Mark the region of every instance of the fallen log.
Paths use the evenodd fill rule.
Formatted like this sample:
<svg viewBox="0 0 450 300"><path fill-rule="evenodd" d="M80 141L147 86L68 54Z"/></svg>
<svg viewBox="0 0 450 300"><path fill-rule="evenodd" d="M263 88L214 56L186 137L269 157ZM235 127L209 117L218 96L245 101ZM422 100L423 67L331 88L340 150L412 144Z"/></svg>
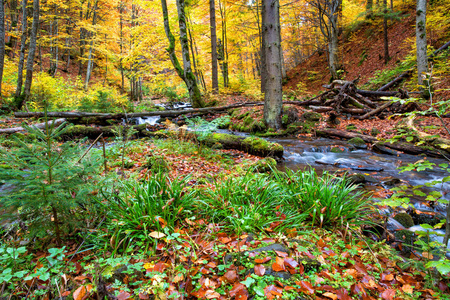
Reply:
<svg viewBox="0 0 450 300"><path fill-rule="evenodd" d="M23 131L26 129L23 127L15 127L13 128L8 128L0 129L0 134L10 134ZM57 119L53 121L49 121L48 123L51 127L52 124L54 124L54 126L58 126L62 124L62 123L66 121L66 119L62 118L61 119ZM44 129L46 125L46 122L42 122L44 123L41 123L29 125L31 127L35 127L40 129Z"/></svg>
<svg viewBox="0 0 450 300"><path fill-rule="evenodd" d="M385 91L396 84L407 78L411 76L412 70L409 70L401 74L391 81L387 83L378 89L377 91Z"/></svg>
<svg viewBox="0 0 450 300"><path fill-rule="evenodd" d="M362 119L360 120L365 119L375 114L379 113L394 103L391 101L390 101L373 110L363 115L364 116L357 117L355 118Z"/></svg>
<svg viewBox="0 0 450 300"><path fill-rule="evenodd" d="M392 149L404 152L404 153L416 155L423 154L429 156L442 158L444 156L441 152L433 150L427 149L427 147L422 147L411 144L410 143L402 142L391 143L378 141L375 137L370 136L351 132L349 132L331 128L326 128L324 129L316 130L316 134L320 136L329 137L335 137L340 138L349 139L357 137L362 139L367 143L378 143L383 146Z"/></svg>
<svg viewBox="0 0 450 300"><path fill-rule="evenodd" d="M321 113L330 111L334 111L336 109L330 106L310 106L311 109L315 112Z"/></svg>
<svg viewBox="0 0 450 300"><path fill-rule="evenodd" d="M228 106L212 107L195 109L179 110L158 111L134 113L118 113L114 114L108 113L75 112L48 112L46 116L53 118L61 118L74 119L92 117L100 119L120 119L140 117L150 116L173 117L186 114L197 113L201 113L205 114L210 113L221 113L226 110L240 107L263 106L265 102L247 102L243 103L233 104ZM320 96L304 101L283 101L283 105L292 105L305 106L316 103L319 104L321 103L314 100ZM17 118L44 117L44 112L16 112L14 116Z"/></svg>

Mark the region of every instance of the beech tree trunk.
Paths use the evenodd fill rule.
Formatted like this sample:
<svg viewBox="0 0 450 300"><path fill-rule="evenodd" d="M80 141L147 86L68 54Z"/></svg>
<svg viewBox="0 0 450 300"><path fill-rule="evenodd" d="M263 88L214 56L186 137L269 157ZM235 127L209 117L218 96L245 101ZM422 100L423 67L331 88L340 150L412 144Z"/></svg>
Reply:
<svg viewBox="0 0 450 300"><path fill-rule="evenodd" d="M3 73L4 66L5 48L5 12L3 0L1 0L0 3L0 100L2 96L2 90L1 92Z"/></svg>
<svg viewBox="0 0 450 300"><path fill-rule="evenodd" d="M15 95L15 101L20 101L19 99L22 91L23 77L23 71L25 56L26 43L27 35L27 29L28 25L27 20L27 0L22 0L22 30L21 43L19 55L19 56L17 83Z"/></svg>
<svg viewBox="0 0 450 300"><path fill-rule="evenodd" d="M385 64L387 64L389 60L389 52L388 33L387 14L387 0L383 0L384 11L383 22L384 40L384 60Z"/></svg>
<svg viewBox="0 0 450 300"><path fill-rule="evenodd" d="M87 91L93 67L93 55L94 37L95 33L93 32L89 35L91 36L91 40L89 44L90 45L87 63L87 67L85 81L85 88ZM98 0L97 0L94 5L93 10L93 14L92 25L95 25L97 20L97 16Z"/></svg>
<svg viewBox="0 0 450 300"><path fill-rule="evenodd" d="M40 15L39 6L39 0L33 0L33 18L30 39L28 55L26 69L26 76L23 95L23 101L17 106L19 110L25 102L29 100L31 88L33 73L34 60L36 48L37 35L38 31L39 23L39 13Z"/></svg>
<svg viewBox="0 0 450 300"><path fill-rule="evenodd" d="M426 34L426 10L427 0L417 0L416 13L416 51L417 61L418 83L419 85L423 85L424 83L423 77L424 73L428 72L427 47Z"/></svg>
<svg viewBox="0 0 450 300"><path fill-rule="evenodd" d="M262 25L264 41L264 48L267 76L265 83L265 94L264 117L265 122L269 128L277 130L281 128L282 91L282 79L281 56L281 43L280 28L279 5L279 0L263 0L262 11Z"/></svg>
<svg viewBox="0 0 450 300"><path fill-rule="evenodd" d="M209 0L210 8L210 19L211 41L211 56L212 78L212 89L213 93L218 93L219 89L218 80L218 67L217 60L218 62L217 53L217 36L216 29L215 6L215 1L213 0Z"/></svg>

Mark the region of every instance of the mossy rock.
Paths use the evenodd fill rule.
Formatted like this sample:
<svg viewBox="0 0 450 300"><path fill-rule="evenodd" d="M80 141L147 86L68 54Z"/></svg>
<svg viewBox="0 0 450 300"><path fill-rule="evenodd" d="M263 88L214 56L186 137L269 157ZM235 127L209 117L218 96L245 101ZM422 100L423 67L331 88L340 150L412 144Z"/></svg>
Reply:
<svg viewBox="0 0 450 300"><path fill-rule="evenodd" d="M445 216L439 213L435 213L431 212L430 213L424 212L417 214L414 210L411 214L412 220L415 222L413 223L418 225L423 224L427 224L433 226L439 224L441 219L445 219Z"/></svg>
<svg viewBox="0 0 450 300"><path fill-rule="evenodd" d="M356 125L352 124L350 124L346 126L346 130L350 131L354 130L358 130L357 129Z"/></svg>
<svg viewBox="0 0 450 300"><path fill-rule="evenodd" d="M367 146L363 139L358 137L353 137L355 138L349 139L347 143L353 146L358 149L366 149L367 147Z"/></svg>
<svg viewBox="0 0 450 300"><path fill-rule="evenodd" d="M405 213L399 213L394 216L394 219L404 226L406 228L412 227L414 224L414 222L412 218L409 214Z"/></svg>
<svg viewBox="0 0 450 300"><path fill-rule="evenodd" d="M135 280L141 280L145 278L145 276L143 272L135 268L134 265L129 265L119 264L121 265L113 266L107 266L103 271L101 275L103 280L104 279L106 283L113 283L117 281L123 283L126 278L131 278Z"/></svg>
<svg viewBox="0 0 450 300"><path fill-rule="evenodd" d="M169 171L169 166L164 157L160 156L151 156L148 160L146 165L145 166L150 170L155 173L165 173Z"/></svg>
<svg viewBox="0 0 450 300"><path fill-rule="evenodd" d="M355 174L348 176L347 179L351 184L358 184L365 183L366 181L366 179L364 175L362 174Z"/></svg>
<svg viewBox="0 0 450 300"><path fill-rule="evenodd" d="M261 159L251 166L251 169L255 172L262 173L271 172L271 171L276 169L277 162L276 161L276 160L270 157L266 157L266 158Z"/></svg>
<svg viewBox="0 0 450 300"><path fill-rule="evenodd" d="M320 113L312 112L306 112L301 115L300 120L308 122L318 122L320 121L322 116L321 115Z"/></svg>
<svg viewBox="0 0 450 300"><path fill-rule="evenodd" d="M370 134L375 137L376 136L381 133L377 128L373 127L371 130L371 133Z"/></svg>
<svg viewBox="0 0 450 300"><path fill-rule="evenodd" d="M335 147L331 148L330 152L335 153L341 153L345 152L344 150L338 147Z"/></svg>
<svg viewBox="0 0 450 300"><path fill-rule="evenodd" d="M402 254L408 257L412 252L416 238L416 235L412 232L408 230L399 230L394 232L394 235L396 240L401 242L402 243L400 249L399 249L401 253Z"/></svg>
<svg viewBox="0 0 450 300"><path fill-rule="evenodd" d="M254 119L249 115L247 116L243 119L245 127L246 126L248 126L254 122Z"/></svg>
<svg viewBox="0 0 450 300"><path fill-rule="evenodd" d="M288 125L298 121L299 119L298 115L299 113L298 109L296 107L290 106L288 107L283 107L282 118L282 123L284 127L288 126Z"/></svg>

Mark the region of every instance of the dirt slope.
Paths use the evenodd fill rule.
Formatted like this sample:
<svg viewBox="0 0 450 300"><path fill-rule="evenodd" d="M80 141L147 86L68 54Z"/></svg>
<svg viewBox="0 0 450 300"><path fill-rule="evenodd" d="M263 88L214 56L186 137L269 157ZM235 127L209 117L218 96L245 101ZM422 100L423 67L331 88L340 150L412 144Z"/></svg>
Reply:
<svg viewBox="0 0 450 300"><path fill-rule="evenodd" d="M374 22L374 24L366 24L350 33L341 35L340 44L340 53L343 57L342 63L344 67L346 79L352 80L361 75L360 85L366 83L370 77L372 77L375 71L387 68L391 68L402 60L411 50L411 42L407 39L414 38L415 30L415 16L413 12L407 12L400 21L390 23L388 30L390 59L389 63L385 66L383 56L384 46L382 26L382 22ZM292 89L296 89L299 82L306 83L307 92L315 94L324 88L321 86L329 82L330 78L327 66L327 54L326 53L316 53L307 60L288 72L288 76L289 80L285 86L287 90Z"/></svg>

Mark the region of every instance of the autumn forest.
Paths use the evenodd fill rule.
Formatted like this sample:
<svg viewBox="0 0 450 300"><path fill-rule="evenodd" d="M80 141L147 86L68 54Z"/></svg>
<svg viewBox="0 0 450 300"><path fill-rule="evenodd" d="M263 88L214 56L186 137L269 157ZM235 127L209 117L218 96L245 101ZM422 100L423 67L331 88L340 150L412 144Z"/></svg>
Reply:
<svg viewBox="0 0 450 300"><path fill-rule="evenodd" d="M340 299L450 299L450 60L450 1L443 0L3 0L0 9L0 299L160 299Z"/></svg>

